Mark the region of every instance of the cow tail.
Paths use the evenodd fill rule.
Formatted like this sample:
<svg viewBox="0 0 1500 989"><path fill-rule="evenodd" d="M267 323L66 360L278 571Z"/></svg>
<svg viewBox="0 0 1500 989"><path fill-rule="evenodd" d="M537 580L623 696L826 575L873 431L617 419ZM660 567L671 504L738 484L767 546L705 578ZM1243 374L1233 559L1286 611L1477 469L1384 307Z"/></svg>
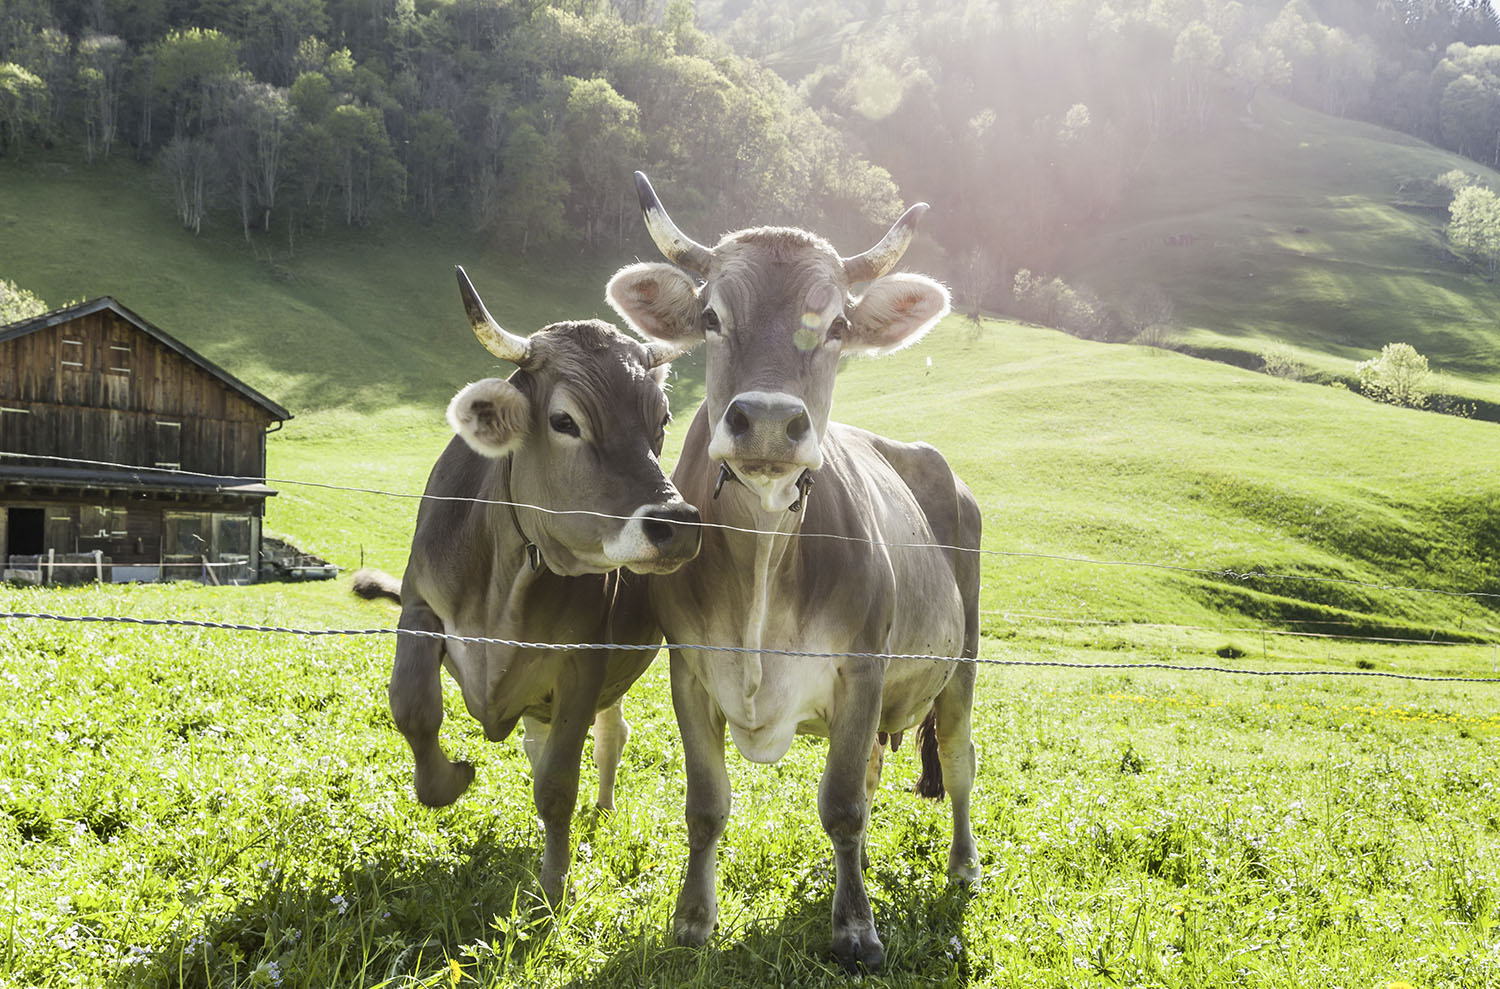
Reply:
<svg viewBox="0 0 1500 989"><path fill-rule="evenodd" d="M921 772L913 791L919 796L940 801L945 793L942 768L939 756L939 747L937 735L936 714L934 707L926 716L916 730L916 738L921 764Z"/></svg>
<svg viewBox="0 0 1500 989"><path fill-rule="evenodd" d="M362 568L354 573L351 588L354 593L366 599L387 598L400 604L401 583L398 579L382 571L370 568Z"/></svg>

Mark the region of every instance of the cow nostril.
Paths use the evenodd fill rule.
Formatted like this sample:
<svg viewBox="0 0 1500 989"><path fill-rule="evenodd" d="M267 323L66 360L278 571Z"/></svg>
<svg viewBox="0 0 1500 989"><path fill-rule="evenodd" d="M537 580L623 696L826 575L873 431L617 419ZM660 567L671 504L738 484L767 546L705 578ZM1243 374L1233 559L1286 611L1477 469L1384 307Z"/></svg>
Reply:
<svg viewBox="0 0 1500 989"><path fill-rule="evenodd" d="M643 530L648 540L653 544L659 546L670 542L675 536L677 527L671 522L660 519L648 518L643 521Z"/></svg>
<svg viewBox="0 0 1500 989"><path fill-rule="evenodd" d="M750 420L743 407L741 402L735 401L730 406L726 413L725 422L733 436L742 436L750 430Z"/></svg>
<svg viewBox="0 0 1500 989"><path fill-rule="evenodd" d="M786 436L795 443L800 443L807 435L810 430L810 419L805 411L800 411L789 420L786 426Z"/></svg>

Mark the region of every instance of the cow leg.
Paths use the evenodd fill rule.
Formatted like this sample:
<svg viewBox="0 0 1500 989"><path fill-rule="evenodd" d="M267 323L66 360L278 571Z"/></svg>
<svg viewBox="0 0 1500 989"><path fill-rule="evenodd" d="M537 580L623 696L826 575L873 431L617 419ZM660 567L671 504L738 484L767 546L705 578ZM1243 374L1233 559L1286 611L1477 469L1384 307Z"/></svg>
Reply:
<svg viewBox="0 0 1500 989"><path fill-rule="evenodd" d="M717 924L716 882L716 848L730 813L731 793L725 762L724 717L676 650L671 653L670 671L673 705L683 743L686 778L686 803L685 814L689 844L688 864L674 912L673 928L677 942L697 947L706 942Z"/></svg>
<svg viewBox="0 0 1500 989"><path fill-rule="evenodd" d="M414 759L414 787L418 799L427 806L439 807L454 802L467 788L474 778L474 769L468 762L449 762L439 742L439 729L444 717L440 673L445 641L425 636L401 635L398 639L388 696L394 722L410 746ZM419 599L408 601L402 608L399 629L442 633L442 624L427 604Z"/></svg>
<svg viewBox="0 0 1500 989"><path fill-rule="evenodd" d="M860 866L868 820L868 774L880 711L883 675L878 665L842 669L830 719L829 752L819 789L818 802L820 819L833 845L836 880L832 915L833 953L848 970L878 970L884 963L884 950L877 933Z"/></svg>
<svg viewBox="0 0 1500 989"><path fill-rule="evenodd" d="M541 770L541 761L550 733L550 726L539 719L527 716L523 718L523 735L522 746L531 768L533 780Z"/></svg>
<svg viewBox="0 0 1500 989"><path fill-rule="evenodd" d="M877 738L867 763L865 777L866 809L866 817L867 823L872 816L874 800L882 774L886 743ZM868 822L861 848L861 863L862 871L867 871L870 867L870 859L868 851Z"/></svg>
<svg viewBox="0 0 1500 989"><path fill-rule="evenodd" d="M601 811L612 811L614 807L614 793L616 773L630 730L623 713L623 698L612 706L597 713L593 723L593 758L598 771L598 793L596 805Z"/></svg>
<svg viewBox="0 0 1500 989"><path fill-rule="evenodd" d="M939 758L942 769L944 786L952 805L953 829L947 871L952 880L963 883L973 882L980 877L979 857L970 822L970 797L977 770L977 761L971 733L971 723L976 670L975 663L962 662L936 700L935 707Z"/></svg>
<svg viewBox="0 0 1500 989"><path fill-rule="evenodd" d="M551 723L534 770L533 789L535 804L544 828L544 845L540 879L544 895L553 907L561 905L569 866L572 816L576 807L580 764L583 746L603 681L605 660L602 654L572 654L560 665L554 691Z"/></svg>

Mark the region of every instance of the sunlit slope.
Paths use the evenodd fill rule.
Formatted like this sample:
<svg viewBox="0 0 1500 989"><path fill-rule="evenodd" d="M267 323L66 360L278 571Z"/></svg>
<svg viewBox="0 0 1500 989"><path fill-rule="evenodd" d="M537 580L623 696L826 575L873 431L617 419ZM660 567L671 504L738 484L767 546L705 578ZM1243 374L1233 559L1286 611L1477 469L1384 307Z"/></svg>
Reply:
<svg viewBox="0 0 1500 989"><path fill-rule="evenodd" d="M51 306L107 294L280 402L300 418L288 427L295 433L309 427L305 417L320 410L388 414L394 407L439 405L467 381L486 375L498 364L475 345L459 300L452 267L463 264L498 319L523 333L564 316L588 317L605 310L599 272L583 277L574 267L505 259L487 249L469 226L456 220L427 226L402 221L355 233L340 231L335 220L326 233L288 245L284 235L247 246L229 217L195 238L175 223L167 195L155 188L148 170L123 161L92 168L81 164L32 162L0 165L0 275L42 296ZM336 428L329 417L313 417L320 428Z"/></svg>
<svg viewBox="0 0 1500 989"><path fill-rule="evenodd" d="M1233 367L1139 347L1093 344L1040 328L988 321L978 333L952 318L916 347L883 359L847 363L836 390L835 417L888 435L936 444L974 490L984 508L986 550L1243 572L1261 571L1460 591L1500 592L1500 425L1380 406L1347 391L1281 380ZM1382 590L1344 583L1228 578L1141 567L1090 565L1018 555L990 555L985 564L985 607L991 611L1139 621L1222 622L1231 615L1322 624L1354 622L1365 631L1500 625L1496 601Z"/></svg>
<svg viewBox="0 0 1500 989"><path fill-rule="evenodd" d="M1316 369L1345 375L1388 342L1405 341L1430 357L1436 369L1470 380L1451 390L1492 401L1500 399L1500 298L1493 283L1450 251L1444 233L1446 210L1415 202L1410 180L1430 180L1453 168L1479 174L1500 189L1498 176L1474 163L1390 130L1318 114L1277 99L1261 98L1255 119L1223 120L1207 135L1162 140L1143 162L1115 214L1100 228L1068 245L1058 265L1065 278L1119 299L1140 283L1158 283L1173 298L1186 343L1201 348L1223 348L1255 355L1270 341L1286 342Z"/></svg>

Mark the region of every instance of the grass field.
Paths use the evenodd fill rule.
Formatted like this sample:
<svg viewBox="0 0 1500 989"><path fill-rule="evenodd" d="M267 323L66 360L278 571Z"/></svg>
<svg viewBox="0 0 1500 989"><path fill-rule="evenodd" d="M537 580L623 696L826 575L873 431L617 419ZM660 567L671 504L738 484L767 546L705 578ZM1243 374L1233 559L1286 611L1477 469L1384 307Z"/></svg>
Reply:
<svg viewBox="0 0 1500 989"><path fill-rule="evenodd" d="M518 740L491 746L454 704L446 730L450 748L477 760L477 784L454 808L429 812L411 797L406 752L386 713L383 685L390 641L9 623L3 673L10 713L0 764L0 870L11 916L0 935L0 983L12 986L736 986L848 984L827 952L832 866L812 801L823 748L805 739L775 768L730 761L736 806L721 856L721 930L706 950L671 945L669 915L684 856L681 758L660 663L629 698L634 735L621 770L619 810L605 819L581 810L571 902L554 918L537 904L534 875L540 843ZM870 892L890 961L867 985L1178 986L1480 987L1500 981L1500 800L1493 771L1500 730L1494 686L984 668L976 715L981 773L975 815L986 879L968 895L943 885L947 809L909 795L917 767L908 747L890 761L871 828ZM6 607L361 626L390 624L390 606L353 602L339 586L6 592ZM1486 649L1353 649L1378 664L1491 674ZM1059 635L985 641L988 659L1098 660L1100 645ZM1110 661L1161 661L1169 652L1115 629ZM1267 659L1240 660L1245 667L1298 667L1273 640ZM1203 659L1178 636L1169 655Z"/></svg>
<svg viewBox="0 0 1500 989"><path fill-rule="evenodd" d="M918 769L908 747L889 760L872 827L869 886L889 963L868 985L1481 987L1500 985L1500 685L1287 676L1292 671L1500 677L1500 425L1379 406L1356 395L1145 348L1091 344L1033 326L951 319L914 349L842 370L834 415L900 438L934 441L978 494L985 511L984 660L1212 665L1280 675L986 665L980 670L976 828L987 878L969 894L943 884L947 812L906 792ZM392 640L0 620L0 903L0 987L847 985L828 952L832 863L813 802L823 745L804 739L774 768L730 760L736 808L720 854L721 932L704 951L673 947L668 923L685 856L681 756L661 662L628 699L633 726L612 817L580 811L571 901L554 917L536 903L539 839L519 740L490 745L450 691L445 744L478 764L477 785L451 809L427 811L410 794L409 756L385 709ZM403 569L416 506L415 495L447 437L441 407L464 382L496 371L462 321L450 265L464 262L493 310L515 329L599 311L602 273L570 260L511 262L453 228L394 227L373 247L330 236L268 262L218 234L196 242L174 230L167 210L41 163L0 171L0 273L56 303L108 293L292 408L298 417L270 439L268 527L342 565ZM1168 283L1194 333L1239 347L1285 337L1316 366L1335 371L1382 343L1378 320L1387 316L1479 399L1500 386L1492 288L1434 263L1425 276L1404 245L1432 226L1377 204L1389 169L1432 165L1432 149L1381 145L1371 129L1334 122L1301 182L1324 182L1347 159L1346 203L1308 220L1309 199L1278 205L1272 194L1208 214L1209 178L1182 179L1179 218L1120 217L1126 249L1089 270ZM392 627L393 607L354 599L345 580L320 585L0 589L0 610L194 619L311 628ZM1283 141L1313 133L1307 121L1267 115L1264 161L1246 159L1244 189ZM1146 246L1203 221L1216 253L1179 248L1151 263ZM675 444L702 390L691 358L674 382ZM1265 246L1299 224L1320 242ZM1285 260L1235 282L1236 264ZM132 166L120 164L122 188L145 188Z"/></svg>

